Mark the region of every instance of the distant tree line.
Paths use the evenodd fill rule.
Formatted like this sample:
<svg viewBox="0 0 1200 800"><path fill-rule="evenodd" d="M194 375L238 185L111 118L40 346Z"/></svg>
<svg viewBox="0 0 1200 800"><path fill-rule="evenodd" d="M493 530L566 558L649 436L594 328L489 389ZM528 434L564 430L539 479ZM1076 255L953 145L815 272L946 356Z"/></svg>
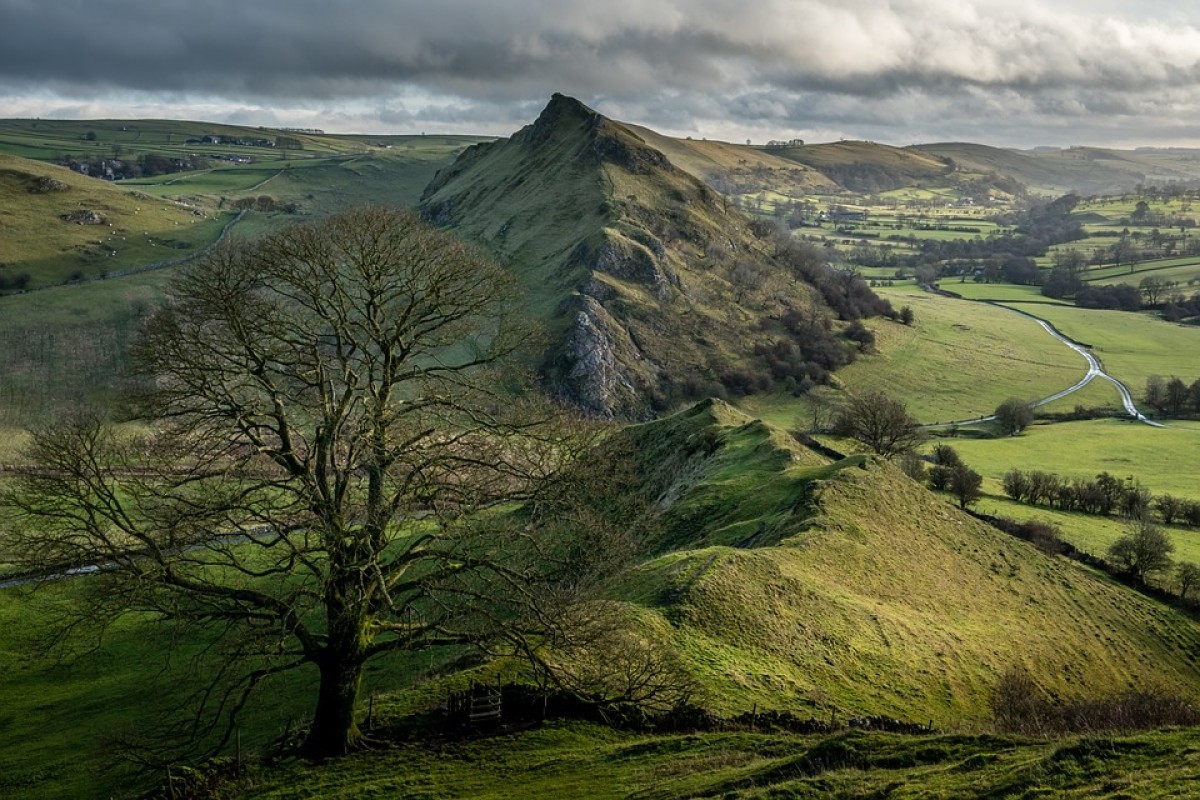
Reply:
<svg viewBox="0 0 1200 800"><path fill-rule="evenodd" d="M1200 502L1189 501L1169 495L1153 496L1150 491L1135 480L1122 480L1106 472L1099 473L1094 480L1064 478L1054 473L1035 470L1027 472L1012 468L1001 478L1005 494L1016 502L1045 506L1059 510L1087 513L1101 516L1116 515L1131 519L1138 519L1156 513L1164 524L1182 524L1191 527L1200 527Z"/></svg>
<svg viewBox="0 0 1200 800"><path fill-rule="evenodd" d="M1146 381L1144 401L1162 415L1174 417L1190 416L1200 414L1200 379L1196 379L1189 385L1175 375L1168 379L1153 374Z"/></svg>
<svg viewBox="0 0 1200 800"><path fill-rule="evenodd" d="M180 172L207 169L211 167L211 160L201 156L190 156L183 158L177 158L155 153L146 153L133 158L90 156L63 156L55 160L56 164L90 176L118 180L165 175Z"/></svg>

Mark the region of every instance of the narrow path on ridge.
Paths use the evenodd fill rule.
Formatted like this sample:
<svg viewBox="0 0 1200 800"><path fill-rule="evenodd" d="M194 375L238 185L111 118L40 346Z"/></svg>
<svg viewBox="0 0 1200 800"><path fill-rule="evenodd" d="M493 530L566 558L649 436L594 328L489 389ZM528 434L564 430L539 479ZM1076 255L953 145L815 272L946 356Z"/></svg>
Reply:
<svg viewBox="0 0 1200 800"><path fill-rule="evenodd" d="M1063 334L1047 321L1030 313L997 303L986 301L963 301L967 302L985 302L991 305L1028 318L1036 322L1051 336L1082 356L1088 364L1088 370L1084 377L1073 385L1061 391L1031 403L1031 407L1039 407L1061 399L1083 388L1097 378L1101 378L1111 383L1120 395L1124 409L1129 416L1143 423L1154 427L1163 428L1168 426L1149 419L1138 410L1127 387L1117 379L1104 371L1098 359L1083 346ZM995 420L995 414L976 418L924 426L928 428L941 428L955 425L974 424ZM934 293L942 294L936 290L925 289Z"/></svg>

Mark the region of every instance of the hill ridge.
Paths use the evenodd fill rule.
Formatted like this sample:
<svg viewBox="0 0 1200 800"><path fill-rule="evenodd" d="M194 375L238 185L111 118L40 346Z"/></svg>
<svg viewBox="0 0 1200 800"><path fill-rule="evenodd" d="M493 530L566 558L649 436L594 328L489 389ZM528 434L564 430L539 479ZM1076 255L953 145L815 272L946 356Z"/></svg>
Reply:
<svg viewBox="0 0 1200 800"><path fill-rule="evenodd" d="M594 414L639 419L709 394L763 390L785 380L787 368L772 376L765 365L767 352L786 352L793 375L789 390L800 380L821 381L827 367L854 357L839 342L830 346L833 316L807 281L776 262L771 244L753 230L750 222L698 177L677 167L638 133L563 95L555 95L537 119L508 139L471 147L427 186L420 205L426 217L474 241L509 263L524 285L532 315L547 322L552 343L540 366L551 388ZM805 314L815 315L803 334L781 322ZM828 356L825 368L805 369ZM824 348L821 355L806 354L805 348ZM762 378L745 371L751 363Z"/></svg>

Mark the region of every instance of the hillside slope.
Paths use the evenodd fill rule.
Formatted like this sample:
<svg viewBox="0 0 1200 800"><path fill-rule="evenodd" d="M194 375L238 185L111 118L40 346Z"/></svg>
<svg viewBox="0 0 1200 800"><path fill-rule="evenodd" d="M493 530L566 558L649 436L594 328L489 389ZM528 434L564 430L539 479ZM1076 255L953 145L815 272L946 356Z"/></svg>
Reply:
<svg viewBox="0 0 1200 800"><path fill-rule="evenodd" d="M642 471L652 482L662 513L658 555L642 565L616 594L655 617L702 688L705 703L726 714L757 707L843 714L883 714L945 726L987 722L989 694L998 676L1013 666L1025 666L1044 689L1058 696L1093 696L1139 687L1156 687L1194 697L1200 690L1195 661L1200 653L1200 624L1066 558L1052 557L955 509L884 462L860 458L824 465L771 428L716 401L628 431L643 455Z"/></svg>
<svg viewBox="0 0 1200 800"><path fill-rule="evenodd" d="M776 348L803 378L817 348L838 350L831 360L849 358L837 343L830 345L827 310L810 287L774 263L768 244L753 235L750 223L701 180L679 168L629 128L605 118L571 98L556 94L536 121L507 140L475 145L427 186L421 205L426 216L491 250L514 269L523 283L532 315L547 322L552 342L541 368L553 389L595 414L639 418L672 405L680 398L704 396L729 385L752 391L754 380L737 371ZM809 325L806 333L797 331L801 308Z"/></svg>
<svg viewBox="0 0 1200 800"><path fill-rule="evenodd" d="M216 239L228 214L215 214L211 208L157 198L36 161L0 154L0 280L27 273L29 287L60 282L71 277L88 276L184 257Z"/></svg>
<svg viewBox="0 0 1200 800"><path fill-rule="evenodd" d="M805 145L777 149L773 152L781 158L809 166L850 191L863 193L880 192L914 186L947 185L953 182L951 177L955 171L955 163L931 154L867 141L843 141L834 143Z"/></svg>
<svg viewBox="0 0 1200 800"><path fill-rule="evenodd" d="M764 190L768 190L791 196L801 196L811 193L824 194L842 191L839 186L816 169L778 156L771 151L757 147L712 140L681 139L665 136L643 126L625 125L649 145L665 154L673 164L699 178L723 193L742 194Z"/></svg>

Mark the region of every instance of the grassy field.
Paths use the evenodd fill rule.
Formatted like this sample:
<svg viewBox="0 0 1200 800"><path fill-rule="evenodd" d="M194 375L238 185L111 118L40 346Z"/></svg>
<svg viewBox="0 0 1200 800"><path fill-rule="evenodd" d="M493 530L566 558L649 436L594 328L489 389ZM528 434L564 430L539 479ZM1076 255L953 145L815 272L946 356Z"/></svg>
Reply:
<svg viewBox="0 0 1200 800"><path fill-rule="evenodd" d="M1066 697L1147 685L1187 694L1200 689L1193 662L1200 640L1200 625L1073 562L1052 558L961 513L886 465L858 457L830 466L786 436L718 402L704 404L676 417L631 428L627 434L639 453L637 468L659 509L648 533L653 552L611 587L611 597L645 622L696 681L695 701L724 716L749 710L784 709L805 716L884 714L957 731L987 729L990 717L988 697L998 674L1015 665L1027 666L1045 689ZM67 662L41 659L33 645L48 639L57 607L104 587L95 576L49 587L38 598L0 590L0 664L7 676L0 684L0 789L22 797L103 796L139 785L126 773L106 773L101 767L114 763L113 737L146 731L156 709L173 714L206 666L189 678L186 657L206 641L196 630L180 638L172 661L185 672L162 672L169 630L135 616L114 627L99 650L83 650ZM463 774L464 759L446 750L425 769L396 771L386 756L340 763L305 781L304 789L325 796L363 796L364 791L425 791L460 780L467 796L495 777L488 770ZM577 756L611 762L605 774L568 775L563 756L543 760L534 743L513 746L504 771L534 794L614 781L630 792L640 780L628 761L581 746ZM252 754L307 708L311 676L305 673L284 680L244 722L243 745ZM368 691L381 691L381 717L413 706L411 677L430 664L423 652L372 672ZM288 796L311 767L297 764L277 776L263 773L250 796ZM598 746L629 736L593 728ZM336 788L350 779L349 763L365 786ZM893 746L884 736L855 747ZM643 736L637 749L656 747Z"/></svg>
<svg viewBox="0 0 1200 800"><path fill-rule="evenodd" d="M1120 537L1130 532L1130 522L1114 517L1103 517L1074 512L1066 512L1014 502L1003 495L998 483L989 483L988 488L995 492L982 498L975 508L981 513L1007 517L1021 521L1032 520L1049 522L1058 526L1062 533L1062 538L1084 552L1103 558L1108 548ZM1188 562L1200 565L1200 531L1178 526L1163 526L1163 530L1167 533L1175 548L1171 557L1177 562ZM1166 576L1165 586L1174 591L1173 577Z"/></svg>
<svg viewBox="0 0 1200 800"><path fill-rule="evenodd" d="M1042 296L1040 287L1001 283L977 283L970 280L963 282L956 279L943 279L939 284L940 288L960 295L968 300L1000 302L1004 303L1019 302L1034 304L1070 305L1069 301L1055 299Z"/></svg>
<svg viewBox="0 0 1200 800"><path fill-rule="evenodd" d="M1146 379L1152 375L1170 376L1177 375L1189 382L1200 376L1195 356L1200 350L1200 327L1179 325L1165 322L1150 314L1082 309L1071 306L1013 303L1013 307L1047 320L1066 335L1079 342L1088 344L1108 372L1126 384L1136 399L1143 394Z"/></svg>
<svg viewBox="0 0 1200 800"><path fill-rule="evenodd" d="M0 429L44 421L71 408L89 405L109 406L121 396L124 372L129 364L128 347L140 320L161 301L163 285L170 279L171 269L127 277L54 288L29 294L0 297L0 336L9 344L0 351Z"/></svg>
<svg viewBox="0 0 1200 800"><path fill-rule="evenodd" d="M1156 494L1169 494L1200 501L1200 461L1193 457L1200 442L1200 424L1180 422L1165 430L1125 420L1105 419L1032 426L1019 436L987 439L938 440L954 447L971 467L985 476L989 488L999 495L1001 475L1011 468L1054 472L1067 477L1092 478L1105 470L1122 480L1131 475Z"/></svg>
<svg viewBox="0 0 1200 800"><path fill-rule="evenodd" d="M214 241L233 214L217 212L213 205L202 201L174 202L122 189L112 184L41 163L0 155L0 261L0 275L11 279L23 272L30 276L29 287L61 283L75 277L89 277L184 257ZM95 213L98 224L78 224L63 215ZM57 187L43 192L42 184Z"/></svg>
<svg viewBox="0 0 1200 800"><path fill-rule="evenodd" d="M915 313L915 324L907 327L886 321L874 321L877 354L865 356L837 373L837 381L852 391L881 389L905 402L911 412L926 424L966 419L990 414L1000 402L1011 396L1032 399L1048 396L1071 385L1086 373L1085 360L1049 336L1037 323L1000 308L927 294L908 284L877 290L897 308L908 304ZM748 411L773 423L790 427L798 417L807 428L814 404L835 403L840 393L821 388L810 397L752 397L743 402Z"/></svg>
<svg viewBox="0 0 1200 800"><path fill-rule="evenodd" d="M1178 286L1174 290L1189 296L1197 290L1196 285L1200 280L1200 260L1195 257L1162 259L1138 263L1132 270L1127 267L1111 268L1085 272L1084 277L1088 283L1110 285L1122 283L1137 286L1144 279L1151 276L1167 281L1177 282Z"/></svg>

